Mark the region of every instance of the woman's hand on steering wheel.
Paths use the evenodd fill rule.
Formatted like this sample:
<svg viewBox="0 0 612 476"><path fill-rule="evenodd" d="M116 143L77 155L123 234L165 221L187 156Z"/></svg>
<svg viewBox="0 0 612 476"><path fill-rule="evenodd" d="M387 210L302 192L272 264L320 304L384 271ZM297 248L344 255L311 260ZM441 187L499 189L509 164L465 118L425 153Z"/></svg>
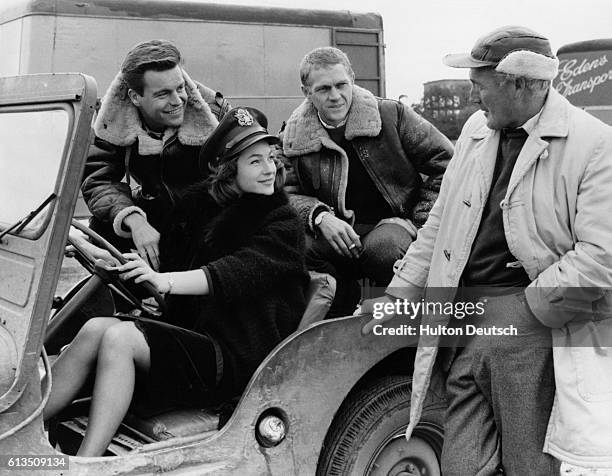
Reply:
<svg viewBox="0 0 612 476"><path fill-rule="evenodd" d="M141 303L139 299L126 287L129 283L120 279L118 274L112 269L127 263L127 259L122 255L120 251L105 239L88 227L73 219L72 226L83 233L93 244L81 237L81 241L77 234L71 234L68 239L68 243L73 246L81 264L92 274L102 274L106 283L112 285L123 286L125 291L132 295L128 300L137 307L140 307ZM165 313L166 305L163 297L155 285L146 280L142 280L141 285L147 294L153 297L158 304L161 311Z"/></svg>
<svg viewBox="0 0 612 476"><path fill-rule="evenodd" d="M124 253L123 257L129 261L119 266L115 269L120 275L120 279L127 280L133 278L135 283L147 282L154 286L158 292L163 294L168 292L170 287L169 280L161 273L154 271L148 263L144 261L140 255L136 253Z"/></svg>

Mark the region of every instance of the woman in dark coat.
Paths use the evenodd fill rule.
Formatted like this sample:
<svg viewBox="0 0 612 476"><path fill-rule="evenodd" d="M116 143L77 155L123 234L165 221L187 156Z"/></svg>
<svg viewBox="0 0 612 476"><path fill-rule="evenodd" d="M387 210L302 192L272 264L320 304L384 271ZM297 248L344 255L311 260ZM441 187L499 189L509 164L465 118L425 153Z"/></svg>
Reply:
<svg viewBox="0 0 612 476"><path fill-rule="evenodd" d="M87 432L77 455L92 456L103 453L128 409L135 392L137 403L150 410L159 411L180 406L207 406L219 403L240 393L258 366L276 345L296 329L306 305L305 292L309 279L304 264L304 231L299 219L282 191L284 171L273 155L274 136L267 134L265 117L258 109L236 108L227 114L202 149L201 160L212 171L206 183L193 187L178 206L160 241L162 272L155 272L136 254L124 254L129 262L117 268L123 279L149 282L167 296L168 312L162 321L122 318L98 318L88 321L68 348L57 360L52 369L54 385L44 415L47 420L71 402L91 372L96 374Z"/></svg>

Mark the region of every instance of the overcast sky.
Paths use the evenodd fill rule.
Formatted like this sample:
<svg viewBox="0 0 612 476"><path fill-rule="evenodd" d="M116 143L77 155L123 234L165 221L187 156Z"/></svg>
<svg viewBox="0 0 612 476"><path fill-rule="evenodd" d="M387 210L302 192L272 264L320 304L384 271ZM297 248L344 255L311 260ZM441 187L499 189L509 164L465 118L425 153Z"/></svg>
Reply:
<svg viewBox="0 0 612 476"><path fill-rule="evenodd" d="M509 24L520 24L531 28L549 37L555 51L564 44L583 40L601 38L612 38L612 0L421 0L255 0L211 0L211 3L223 3L320 9L349 10L360 12L376 11L383 16L386 51L386 72L387 96L397 99L400 94L406 94L411 102L417 102L422 96L424 82L448 78L467 78L467 71L449 68L441 64L441 57L447 53L469 51L479 36L497 27Z"/></svg>

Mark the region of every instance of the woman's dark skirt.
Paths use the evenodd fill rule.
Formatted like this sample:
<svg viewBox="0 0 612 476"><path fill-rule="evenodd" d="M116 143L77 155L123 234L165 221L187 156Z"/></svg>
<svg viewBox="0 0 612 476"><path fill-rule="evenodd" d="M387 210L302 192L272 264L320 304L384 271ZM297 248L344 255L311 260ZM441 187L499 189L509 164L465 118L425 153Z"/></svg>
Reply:
<svg viewBox="0 0 612 476"><path fill-rule="evenodd" d="M135 325L143 334L150 349L150 368L149 373L137 376L136 388L132 409L142 416L149 416L180 408L202 408L216 406L232 398L232 371L224 363L229 359L224 359L223 352L217 341L210 335L196 332L163 322L145 318L117 315L119 319L133 321Z"/></svg>

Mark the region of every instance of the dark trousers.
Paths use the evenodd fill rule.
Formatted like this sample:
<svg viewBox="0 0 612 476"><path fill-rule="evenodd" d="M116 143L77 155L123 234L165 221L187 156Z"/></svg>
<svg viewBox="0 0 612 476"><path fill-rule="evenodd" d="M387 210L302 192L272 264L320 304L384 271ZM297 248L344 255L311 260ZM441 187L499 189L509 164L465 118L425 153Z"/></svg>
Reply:
<svg viewBox="0 0 612 476"><path fill-rule="evenodd" d="M550 330L542 326L531 313L521 293L484 299L486 315L472 317L469 323L485 327L492 325L506 327L513 323L519 336L474 336L456 353L449 370L446 386L449 402L445 424L445 435L442 456L442 473L446 476L484 476L498 474L503 467L503 474L518 476L559 475L559 464L553 457L542 452L547 426L555 392Z"/></svg>
<svg viewBox="0 0 612 476"><path fill-rule="evenodd" d="M396 260L401 259L404 255L412 241L411 235L405 227L394 223L386 223L376 226L354 227L359 235L364 249L358 259L351 259L338 255L331 247L325 238L321 236L315 239L311 234L306 235L306 264L309 270L330 274L337 280L337 287L336 296L328 317L334 317L352 314L360 298L360 291L357 279L366 278L372 280L375 286L386 287L393 277L393 266Z"/></svg>

